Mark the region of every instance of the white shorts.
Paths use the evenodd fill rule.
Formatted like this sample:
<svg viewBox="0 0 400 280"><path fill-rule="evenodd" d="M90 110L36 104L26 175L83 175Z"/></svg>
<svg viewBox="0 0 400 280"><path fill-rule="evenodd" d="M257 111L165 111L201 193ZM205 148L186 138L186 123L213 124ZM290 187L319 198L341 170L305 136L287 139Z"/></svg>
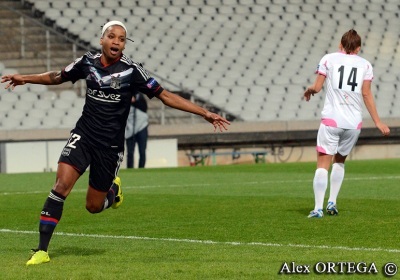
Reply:
<svg viewBox="0 0 400 280"><path fill-rule="evenodd" d="M334 127L327 126L321 123L318 131L316 151L326 154L330 155L334 155L338 153L343 156L347 156L355 145L357 141L360 134L361 130L357 129L345 129Z"/></svg>

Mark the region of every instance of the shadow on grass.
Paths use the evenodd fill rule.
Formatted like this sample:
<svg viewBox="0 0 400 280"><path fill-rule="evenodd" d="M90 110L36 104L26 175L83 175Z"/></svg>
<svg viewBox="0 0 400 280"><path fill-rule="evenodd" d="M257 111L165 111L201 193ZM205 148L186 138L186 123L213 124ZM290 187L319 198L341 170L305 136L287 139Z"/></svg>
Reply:
<svg viewBox="0 0 400 280"><path fill-rule="evenodd" d="M308 207L310 208L304 208L306 207L294 209L287 209L287 212L291 212L299 214L301 216L305 216L306 218L312 209L312 206Z"/></svg>
<svg viewBox="0 0 400 280"><path fill-rule="evenodd" d="M57 257L63 255L86 256L87 256L103 254L107 251L103 249L86 248L78 247L65 246L54 250L51 250L51 257Z"/></svg>

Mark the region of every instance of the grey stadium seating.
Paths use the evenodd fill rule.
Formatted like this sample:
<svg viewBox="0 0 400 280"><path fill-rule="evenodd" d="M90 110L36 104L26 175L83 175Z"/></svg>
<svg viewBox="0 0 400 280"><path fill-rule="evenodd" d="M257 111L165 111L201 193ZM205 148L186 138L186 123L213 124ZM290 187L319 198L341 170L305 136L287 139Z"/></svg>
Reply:
<svg viewBox="0 0 400 280"><path fill-rule="evenodd" d="M93 48L98 48L101 23L114 19L125 22L129 32L128 36L136 42L127 42L125 53L135 61L142 62L147 69L190 91L197 97L224 109L243 121L317 119L323 104L323 96L319 96L308 102L300 100L305 87L313 82L315 76L314 71L321 57L326 53L336 51L342 34L352 28L358 30L363 39L361 55L374 65L374 92L379 113L384 118L400 117L400 110L394 110L400 103L397 93L400 74L393 67L400 62L399 39L400 32L397 26L399 20L400 4L397 0L281 0L205 0L139 1L55 0L51 1L31 0L34 7L59 26L85 41L91 43Z"/></svg>

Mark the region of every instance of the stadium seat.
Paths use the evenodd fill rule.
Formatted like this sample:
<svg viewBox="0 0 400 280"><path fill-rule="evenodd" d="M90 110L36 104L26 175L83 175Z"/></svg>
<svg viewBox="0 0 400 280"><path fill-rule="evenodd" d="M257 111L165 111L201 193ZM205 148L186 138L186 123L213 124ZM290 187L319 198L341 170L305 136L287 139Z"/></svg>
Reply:
<svg viewBox="0 0 400 280"><path fill-rule="evenodd" d="M65 115L61 120L60 128L70 129L74 128L75 125L79 118L79 116L73 115Z"/></svg>
<svg viewBox="0 0 400 280"><path fill-rule="evenodd" d="M22 110L20 111L28 112L33 106L33 101L23 100L25 99L20 99L14 104L14 108L17 110Z"/></svg>
<svg viewBox="0 0 400 280"><path fill-rule="evenodd" d="M101 1L93 0L85 0L86 6L86 7L94 9L97 9L102 7L102 3Z"/></svg>
<svg viewBox="0 0 400 280"><path fill-rule="evenodd" d="M10 107L12 107L19 99L17 94L9 93L5 93L1 94L1 103L9 104L7 105Z"/></svg>
<svg viewBox="0 0 400 280"><path fill-rule="evenodd" d="M64 90L59 93L59 98L60 100L64 100L71 103L76 99L78 98L76 92L72 90Z"/></svg>
<svg viewBox="0 0 400 280"><path fill-rule="evenodd" d="M48 20L49 19L54 22L59 18L62 16L61 10L59 10L55 8L50 8L46 10L45 11L45 16Z"/></svg>
<svg viewBox="0 0 400 280"><path fill-rule="evenodd" d="M39 109L35 108L31 108L27 113L27 117L30 118L35 118L41 120L46 116L46 111Z"/></svg>
<svg viewBox="0 0 400 280"><path fill-rule="evenodd" d="M84 1L78 0L70 0L69 3L69 7L78 11L80 11L85 8L85 4Z"/></svg>
<svg viewBox="0 0 400 280"><path fill-rule="evenodd" d="M53 0L51 3L52 8L57 9L61 11L63 11L68 8L68 3L67 1L59 0Z"/></svg>
<svg viewBox="0 0 400 280"><path fill-rule="evenodd" d="M3 118L1 122L0 130L11 130L20 129L21 125L21 121L17 119L13 118L5 117L7 118Z"/></svg>
<svg viewBox="0 0 400 280"><path fill-rule="evenodd" d="M78 97L74 99L73 102L73 106L78 108L83 109L83 107L85 103L85 98L79 97Z"/></svg>
<svg viewBox="0 0 400 280"><path fill-rule="evenodd" d="M114 8L115 14L119 18L124 20L125 22L132 14L132 10L125 7L118 7L118 6Z"/></svg>
<svg viewBox="0 0 400 280"><path fill-rule="evenodd" d="M47 129L59 128L61 124L61 119L53 117L54 116L46 116L42 119L40 128Z"/></svg>
<svg viewBox="0 0 400 280"><path fill-rule="evenodd" d="M79 11L77 9L71 8L66 8L62 9L63 18L64 17L71 19L74 19L79 16Z"/></svg>
<svg viewBox="0 0 400 280"><path fill-rule="evenodd" d="M210 103L214 105L219 107L224 106L227 102L227 100L228 94L226 94L222 92L215 92L214 90L215 94L213 93L209 99L208 100Z"/></svg>
<svg viewBox="0 0 400 280"><path fill-rule="evenodd" d="M33 9L33 10L37 10L41 12L43 12L51 8L50 2L45 0L42 0L38 1L36 0L32 3L34 4Z"/></svg>
<svg viewBox="0 0 400 280"><path fill-rule="evenodd" d="M202 14L209 15L213 15L217 14L217 8L213 6L206 5L206 6L201 7L201 9L200 9Z"/></svg>
<svg viewBox="0 0 400 280"><path fill-rule="evenodd" d="M114 17L114 11L109 8L103 7L97 9L97 15L102 18L109 20L113 17Z"/></svg>
<svg viewBox="0 0 400 280"><path fill-rule="evenodd" d="M44 100L54 101L57 97L57 96L56 92L48 90L43 92L42 92L38 94L39 99ZM35 101L36 103L36 100Z"/></svg>
<svg viewBox="0 0 400 280"><path fill-rule="evenodd" d="M200 80L200 86L203 87L210 89L216 86L217 86L218 82L218 80L216 79L214 79L210 77L208 77L208 78Z"/></svg>
<svg viewBox="0 0 400 280"><path fill-rule="evenodd" d="M71 18L62 16L62 17L57 18L56 21L57 26L63 30L68 30L70 26L72 23L72 22Z"/></svg>
<svg viewBox="0 0 400 280"><path fill-rule="evenodd" d="M204 100L208 100L210 98L211 94L211 89L210 89L206 87L198 87L194 89L194 95Z"/></svg>
<svg viewBox="0 0 400 280"><path fill-rule="evenodd" d="M56 99L53 103L54 108L62 110L67 110L72 107L73 100L60 99Z"/></svg>
<svg viewBox="0 0 400 280"><path fill-rule="evenodd" d="M36 129L40 127L41 125L41 120L37 118L26 118L21 121L21 129Z"/></svg>
<svg viewBox="0 0 400 280"><path fill-rule="evenodd" d="M33 103L34 107L35 108L43 110L47 110L51 108L52 106L52 101L47 99L40 99Z"/></svg>
<svg viewBox="0 0 400 280"><path fill-rule="evenodd" d="M17 95L18 97L18 98L23 95L27 92L29 92L29 88L25 86L18 86L11 90L9 90L7 91L11 94Z"/></svg>
<svg viewBox="0 0 400 280"><path fill-rule="evenodd" d="M25 110L13 109L8 111L7 116L10 119L14 119L19 121L25 118L26 118L27 114Z"/></svg>
<svg viewBox="0 0 400 280"><path fill-rule="evenodd" d="M46 112L46 116L51 117L58 119L60 119L66 115L67 113L65 109L61 109L52 107L53 108L49 108Z"/></svg>
<svg viewBox="0 0 400 280"><path fill-rule="evenodd" d="M268 106L268 108L261 111L260 111L258 120L263 121L269 121L278 119L278 114L279 108L273 108L272 106Z"/></svg>
<svg viewBox="0 0 400 280"><path fill-rule="evenodd" d="M80 15L83 17L88 19L88 21L96 16L96 10L89 8L84 8L80 10Z"/></svg>
<svg viewBox="0 0 400 280"><path fill-rule="evenodd" d="M28 88L29 90L29 91L40 94L47 91L47 87L46 85L36 84L29 84Z"/></svg>
<svg viewBox="0 0 400 280"><path fill-rule="evenodd" d="M197 79L191 78L186 78L182 83L182 87L187 90L193 92L193 90L197 88L199 85L199 81Z"/></svg>

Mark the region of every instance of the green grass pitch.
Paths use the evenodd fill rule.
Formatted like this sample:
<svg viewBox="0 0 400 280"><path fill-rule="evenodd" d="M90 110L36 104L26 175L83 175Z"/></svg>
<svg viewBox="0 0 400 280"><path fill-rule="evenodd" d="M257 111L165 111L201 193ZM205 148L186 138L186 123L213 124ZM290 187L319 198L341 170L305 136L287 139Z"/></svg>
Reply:
<svg viewBox="0 0 400 280"><path fill-rule="evenodd" d="M120 175L125 199L121 207L93 215L85 211L85 199L88 177L87 172L82 176L66 201L63 216L57 227L49 248L51 262L44 265L25 267L30 249L37 246L39 213L55 179L55 173L15 174L0 174L0 237L1 279L283 279L305 278L310 279L383 279L383 266L388 262L400 263L399 224L400 176L399 172L400 160L354 161L346 162L346 175L338 201L339 216L326 216L321 219L308 219L307 215L314 205L312 182L316 163L295 163L213 166L164 169L121 170ZM375 264L378 274L350 274L340 273L319 275L314 266L319 262L328 263L349 262ZM311 266L308 276L295 274L278 274L285 262Z"/></svg>

